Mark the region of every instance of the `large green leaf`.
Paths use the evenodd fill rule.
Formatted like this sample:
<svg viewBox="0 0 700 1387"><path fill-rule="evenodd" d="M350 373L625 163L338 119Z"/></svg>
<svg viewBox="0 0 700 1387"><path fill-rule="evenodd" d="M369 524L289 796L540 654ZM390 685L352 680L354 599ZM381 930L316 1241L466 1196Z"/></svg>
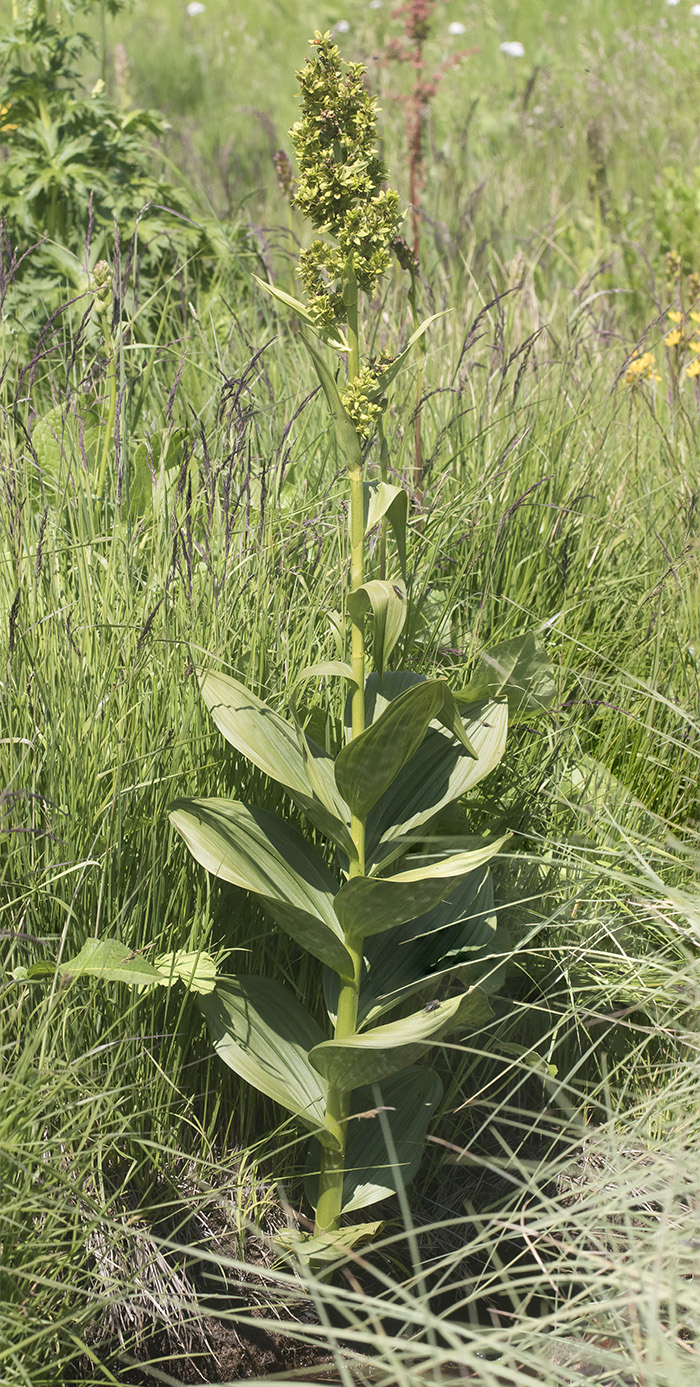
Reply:
<svg viewBox="0 0 700 1387"><path fill-rule="evenodd" d="M364 966L361 986L359 1020L362 1026L375 1021L412 995L438 997L447 983L457 980L465 988L476 984L489 994L502 986L510 942L507 928L500 923L495 911L492 878L487 866L460 881L440 903L418 919L397 928L367 939L364 948ZM337 983L336 975L323 969L330 1011L334 1011Z"/></svg>
<svg viewBox="0 0 700 1387"><path fill-rule="evenodd" d="M335 767L336 782L344 798L358 816L365 817L371 808L392 785L401 770L412 758L424 740L430 723L438 719L461 743L464 750L476 759L477 753L472 747L459 716L451 691L443 680L433 679L417 683L398 694L364 732L345 746L336 758Z"/></svg>
<svg viewBox="0 0 700 1387"><path fill-rule="evenodd" d="M298 744L302 755L304 771L314 795L328 811L334 822L343 832L334 834L337 841L350 856L355 851L350 832L350 810L339 791L335 780L333 759L307 735L297 710L296 691L300 684L316 678L340 677L354 684L352 666L340 661L326 661L307 667L296 677L288 701L294 722Z"/></svg>
<svg viewBox="0 0 700 1387"><path fill-rule="evenodd" d="M465 728L476 756L471 758L442 728L430 727L420 746L369 813L366 844L368 869L375 871L383 870L409 847L418 830L430 823L444 807L468 792L499 764L505 748L508 718L507 703L481 704L477 716L465 722Z"/></svg>
<svg viewBox="0 0 700 1387"><path fill-rule="evenodd" d="M427 881L419 883L396 883L390 878L355 877L343 884L334 901L335 910L346 937L361 939L397 926L421 915L441 900L449 891L452 884L449 880Z"/></svg>
<svg viewBox="0 0 700 1387"><path fill-rule="evenodd" d="M553 669L546 652L538 645L533 632L522 636L502 642L481 654L477 668L468 685L456 694L459 704L468 704L507 696L510 714L542 711L549 707L557 695Z"/></svg>
<svg viewBox="0 0 700 1387"><path fill-rule="evenodd" d="M381 679L376 673L372 673L367 677L365 685L365 717L367 726L373 724L389 706L391 702L408 689L426 682L426 676L411 670L398 670L386 673ZM351 720L351 702L349 697L346 706L346 721L348 740L350 736Z"/></svg>
<svg viewBox="0 0 700 1387"><path fill-rule="evenodd" d="M227 675L204 671L200 676L200 688L204 702L225 739L268 776L284 786L315 825L348 852L353 850L349 831L350 811L343 803L336 787L332 761L307 738L307 750L314 760L316 779L312 784L295 727L239 682ZM316 790L320 781L326 788L326 796L319 797Z"/></svg>
<svg viewBox="0 0 700 1387"><path fill-rule="evenodd" d="M454 880L482 866L498 853L511 836L507 833L497 838L469 837L448 839L449 845L459 851L415 854L406 860L408 864L407 868L387 879L397 883L422 883L429 880L448 879Z"/></svg>
<svg viewBox="0 0 700 1387"><path fill-rule="evenodd" d="M407 595L405 585L402 580L394 582L376 579L368 582L353 591L348 598L348 609L353 620L359 622L366 615L371 613L374 619L372 653L375 665L380 675L398 640L406 620Z"/></svg>
<svg viewBox="0 0 700 1387"><path fill-rule="evenodd" d="M273 1245L296 1269L300 1267L327 1278L333 1268L348 1262L351 1250L362 1243L372 1241L383 1226L381 1221L346 1225L314 1235L295 1227L284 1227L273 1237ZM312 1384L293 1379L297 1387L312 1387ZM257 1379L258 1387L262 1387L263 1380Z"/></svg>
<svg viewBox="0 0 700 1387"><path fill-rule="evenodd" d="M337 1144L324 1123L326 1089L317 1072L309 1063L308 1054L324 1038L321 1029L291 991L275 980L251 975L239 975L218 981L214 991L199 999L216 1052L225 1064L259 1091L293 1113L315 1132L324 1145L332 1147Z"/></svg>
<svg viewBox="0 0 700 1387"><path fill-rule="evenodd" d="M353 1096L352 1114L348 1129L342 1204L344 1213L357 1211L390 1196L413 1179L422 1158L426 1132L442 1093L442 1083L431 1068L411 1066L384 1080L381 1084L356 1090ZM310 1148L305 1185L307 1198L312 1208L316 1207L321 1148L315 1141ZM388 1150L385 1123L389 1129L389 1140L394 1153Z"/></svg>
<svg viewBox="0 0 700 1387"><path fill-rule="evenodd" d="M158 956L155 960L155 966L160 976L161 985L169 985L176 979L181 980L185 986L192 991L204 995L214 990L217 978L217 968L212 956L201 951L178 950Z"/></svg>
<svg viewBox="0 0 700 1387"><path fill-rule="evenodd" d="M210 872L220 878L255 893L279 925L307 950L345 976L352 976L352 962L347 952L333 907L333 899L338 887L337 881L324 862L299 832L275 814L231 800L215 799L177 800L168 812L174 827L180 832L196 860Z"/></svg>
<svg viewBox="0 0 700 1387"><path fill-rule="evenodd" d="M102 441L103 431L97 416L88 411L85 415L77 414L65 406L59 405L51 409L34 423L32 434L32 443L44 480L50 479L53 485L61 483L65 485L68 477L74 468L93 467L98 448Z"/></svg>
<svg viewBox="0 0 700 1387"><path fill-rule="evenodd" d="M408 512L408 495L404 488L398 487L381 480L373 480L363 483L365 517L365 535L381 521L385 515L392 528L399 558L402 575L406 578L406 532Z"/></svg>
<svg viewBox="0 0 700 1387"><path fill-rule="evenodd" d="M424 999L439 995L447 981L457 979L463 988L477 984L490 994L501 986L510 942L507 930L497 920L491 874L487 866L461 879L438 904L416 919L367 937L363 945L364 962L361 984L359 1015L360 1028L376 1020L411 995L421 993ZM338 977L331 970L323 968L324 995L329 1015L335 1018L338 993Z"/></svg>
<svg viewBox="0 0 700 1387"><path fill-rule="evenodd" d="M479 838L464 840L461 852L407 858L405 870L387 878L355 877L343 884L334 900L334 907L346 937L366 938L419 917L436 905L451 891L458 879L471 873L491 859L507 840L507 835L489 841Z"/></svg>
<svg viewBox="0 0 700 1387"><path fill-rule="evenodd" d="M67 979L82 976L89 976L112 982L125 982L130 985L158 984L164 981L156 965L139 956L134 956L133 951L116 939L89 938L76 956L59 964L57 970L62 978Z"/></svg>
<svg viewBox="0 0 700 1387"><path fill-rule="evenodd" d="M362 1032L356 1032L346 1039L325 1041L309 1052L310 1061L329 1083L344 1089L350 1089L383 1079L419 1059L428 1046L440 1042L448 1033L477 1027L493 1014L485 993L475 987L468 992L436 1004L435 1009L424 1009L393 1022Z"/></svg>

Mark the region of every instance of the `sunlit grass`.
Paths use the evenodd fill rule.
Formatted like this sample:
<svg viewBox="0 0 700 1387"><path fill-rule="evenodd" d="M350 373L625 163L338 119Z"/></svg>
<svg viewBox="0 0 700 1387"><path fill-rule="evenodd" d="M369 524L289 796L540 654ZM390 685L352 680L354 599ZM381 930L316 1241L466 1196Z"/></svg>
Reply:
<svg viewBox="0 0 700 1387"><path fill-rule="evenodd" d="M211 1059L195 1003L177 993L139 998L90 982L39 990L11 981L15 967L76 952L90 934L117 936L147 956L177 948L233 950L226 965L306 984L295 947L235 891L203 879L166 830L168 804L179 795L232 793L277 808L280 793L222 745L200 709L193 666L222 667L282 707L295 674L310 663L345 656L337 641L347 566L340 466L314 380L290 325L252 286L250 271L287 273L285 209L274 187L268 114L281 144L292 113L293 72L319 16L297 10L171 16L156 5L121 19L134 99L184 107L173 149L205 151L202 180L227 233L243 208L253 227L204 285L175 273L145 310L129 306L119 344L120 442L100 501L74 425L62 432L50 467L38 448L37 422L59 405L69 420L104 408L106 391L99 333L78 330L85 303L63 316L47 353L22 373L38 342L8 293L3 349L0 527L0 933L3 942L0 1275L0 1380L16 1383L123 1382L130 1357L154 1360L150 1381L173 1381L173 1359L202 1352L215 1321L247 1334L264 1308L280 1335L326 1349L341 1376L388 1384L457 1379L456 1363L488 1383L600 1384L694 1387L697 1379L697 1012L700 683L697 472L699 399L691 379L674 383L665 346L670 298L650 192L673 162L694 178L696 30L680 7L579 3L561 26L544 24L537 6L448 6L480 52L444 84L435 108L423 254L425 310L450 308L428 344L422 417L427 481L409 528L409 615L398 663L445 673L458 689L483 646L534 629L556 667L559 699L547 719L515 727L502 766L467 807L473 823L501 823L515 834L497 870L497 903L512 932L515 958L493 1024L469 1046L444 1049L445 1111L421 1176L408 1195L415 1234L396 1205L368 1268L353 1261L333 1289L275 1267L264 1235L285 1218L283 1198L301 1208L296 1132ZM394 386L387 430L395 472L411 473L414 382L410 372ZM601 219L588 189L592 168L584 131L595 103L614 209ZM346 56L366 56L388 16L352 2ZM662 381L623 384L632 349L653 351ZM373 320L381 345L385 313L411 331L398 276ZM331 746L343 712L329 689L329 704L309 711ZM400 113L386 96L388 156L401 177ZM497 44L520 39L526 55L507 64ZM128 486L146 477L141 503L127 510ZM160 53L149 74L138 63L146 42Z"/></svg>

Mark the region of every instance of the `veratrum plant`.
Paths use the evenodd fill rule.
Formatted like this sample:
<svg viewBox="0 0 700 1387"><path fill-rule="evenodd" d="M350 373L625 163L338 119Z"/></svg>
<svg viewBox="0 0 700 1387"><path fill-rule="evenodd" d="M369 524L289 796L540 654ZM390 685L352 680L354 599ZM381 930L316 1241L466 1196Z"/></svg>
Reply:
<svg viewBox="0 0 700 1387"><path fill-rule="evenodd" d="M296 202L320 234L299 258L307 305L274 288L276 298L294 309L333 416L339 449L346 459L350 488L350 589L347 601L352 662L322 664L303 671L289 699L287 719L230 676L206 671L199 676L202 696L223 736L262 772L284 786L309 823L333 844L337 874L299 831L272 812L227 799L182 799L173 804L169 816L198 862L217 877L253 892L280 927L321 963L329 1026L325 1030L289 987L267 976L219 976L214 989L198 997L217 1052L234 1071L301 1121L313 1135L306 1190L316 1212L315 1233L302 1255L334 1257L342 1246L373 1234L376 1223L339 1228L340 1218L379 1202L414 1175L442 1088L438 1075L423 1062L430 1047L482 1025L492 1013L486 994L501 974L505 940L496 923L488 864L505 838L429 835L444 810L495 768L504 752L509 690L515 703L547 697L547 673L531 638L510 643L484 659L475 679L456 697L443 679L386 669L406 617L405 558L406 492L363 475L362 445L382 414L387 389L426 322L397 359L380 365L361 360L360 294L372 294L388 261L399 223L398 196L384 187L385 172L376 149L376 104L362 83L363 67L343 64L329 34L316 34L300 83L303 116L292 130L299 168ZM300 682L337 675L348 681L347 740L333 759L306 734L294 696ZM369 530L388 519L396 539L397 571L389 580L365 574L365 539ZM333 369L304 333L303 324L347 362L347 385L339 390ZM365 618L373 618L373 672L366 677Z"/></svg>

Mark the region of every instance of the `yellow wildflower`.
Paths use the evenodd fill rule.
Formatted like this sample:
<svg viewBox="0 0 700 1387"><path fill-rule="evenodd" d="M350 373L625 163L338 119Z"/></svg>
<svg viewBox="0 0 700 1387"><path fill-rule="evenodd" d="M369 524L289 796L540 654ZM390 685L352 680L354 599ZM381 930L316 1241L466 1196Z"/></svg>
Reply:
<svg viewBox="0 0 700 1387"><path fill-rule="evenodd" d="M688 345L691 350L696 353L700 353L700 340L690 340Z"/></svg>
<svg viewBox="0 0 700 1387"><path fill-rule="evenodd" d="M700 312L695 311L691 311L689 314L690 319L697 324L700 324Z"/></svg>
<svg viewBox="0 0 700 1387"><path fill-rule="evenodd" d="M640 356L635 352L629 364L625 377L625 383L632 385L642 379L646 379L655 384L660 382L661 378L656 368L656 364L652 352L647 352Z"/></svg>
<svg viewBox="0 0 700 1387"><path fill-rule="evenodd" d="M700 375L700 359L695 359L686 369L686 375L692 378Z"/></svg>
<svg viewBox="0 0 700 1387"><path fill-rule="evenodd" d="M683 322L683 313L679 311L675 310L669 310L667 314L668 318L673 322L677 324Z"/></svg>
<svg viewBox="0 0 700 1387"><path fill-rule="evenodd" d="M17 125L9 123L4 121L4 117L11 111L11 103L0 107L0 131L13 131L17 129Z"/></svg>
<svg viewBox="0 0 700 1387"><path fill-rule="evenodd" d="M678 347L683 341L683 335L680 328L674 328L664 339L665 344L669 347Z"/></svg>

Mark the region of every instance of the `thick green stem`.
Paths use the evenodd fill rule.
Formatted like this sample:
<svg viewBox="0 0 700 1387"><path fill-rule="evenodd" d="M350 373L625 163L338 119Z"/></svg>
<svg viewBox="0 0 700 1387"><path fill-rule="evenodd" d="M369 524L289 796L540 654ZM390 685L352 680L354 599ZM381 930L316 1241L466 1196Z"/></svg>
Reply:
<svg viewBox="0 0 700 1387"><path fill-rule="evenodd" d="M326 1123L338 1142L338 1149L334 1151L324 1149L322 1154L315 1226L315 1232L328 1231L338 1228L341 1215L347 1127L350 1110L351 1091L330 1084L326 1100ZM336 1039L346 1038L356 1030L362 960L362 943L354 945L346 943L354 965L353 978L341 979L335 1034Z"/></svg>
<svg viewBox="0 0 700 1387"><path fill-rule="evenodd" d="M356 592L364 583L364 500L362 467L358 466L350 471L350 591ZM353 688L351 706L352 739L358 737L365 729L364 678L365 654L363 617L351 618L351 660L353 675ZM356 378L360 370L358 308L356 287L353 280L354 293L347 303L347 316L349 349L348 380ZM365 875L365 822L352 815L351 834L356 852L356 859L350 865L350 876Z"/></svg>
<svg viewBox="0 0 700 1387"><path fill-rule="evenodd" d="M351 520L350 529L351 551L350 577L351 591L355 592L362 586L364 579L364 501L362 472L359 468L350 473L351 507ZM351 723L353 740L365 730L364 682L365 659L363 617L351 618L351 662L353 674L353 688L351 704ZM354 871L351 863L351 875L364 875L364 820L360 829L358 825L358 835L351 829L357 857L357 863Z"/></svg>
<svg viewBox="0 0 700 1387"><path fill-rule="evenodd" d="M377 422L380 450L380 478L385 484L388 480L388 446L384 429L384 418L382 414ZM387 516L383 515L381 521L379 551L379 576L382 581L386 579L388 522Z"/></svg>
<svg viewBox="0 0 700 1387"><path fill-rule="evenodd" d="M347 1128L350 1111L351 1090L329 1085L326 1101L326 1123L338 1142L337 1151L324 1149L322 1153L315 1227L316 1233L338 1229L341 1214ZM356 1031L363 952L363 939L345 940L353 965L352 976L341 978L334 1039L346 1039ZM350 470L350 590L355 592L364 582L364 500L362 467L358 466ZM353 675L353 687L351 701L351 736L356 739L365 729L364 685L365 659L363 618L351 618L351 660ZM351 381L360 373L357 289L346 300L349 349L348 374ZM355 851L348 870L351 877L365 875L365 818L351 814L351 835Z"/></svg>

